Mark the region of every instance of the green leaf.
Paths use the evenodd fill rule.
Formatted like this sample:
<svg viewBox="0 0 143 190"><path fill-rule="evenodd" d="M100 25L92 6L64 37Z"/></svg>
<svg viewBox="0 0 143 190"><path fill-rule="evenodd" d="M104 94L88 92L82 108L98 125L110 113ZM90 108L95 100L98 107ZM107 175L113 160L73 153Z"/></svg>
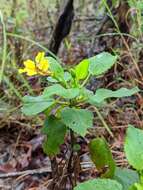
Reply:
<svg viewBox="0 0 143 190"><path fill-rule="evenodd" d="M89 100L91 96L92 98L93 94L94 96L93 91L91 91L83 87L83 88L80 89L80 95L84 97L85 99Z"/></svg>
<svg viewBox="0 0 143 190"><path fill-rule="evenodd" d="M139 182L139 176L137 172L133 170L125 168L121 169L123 168L116 168L115 175L114 174L114 179L120 183L121 185L122 183L123 189L124 190L128 190L130 186L137 182Z"/></svg>
<svg viewBox="0 0 143 190"><path fill-rule="evenodd" d="M43 149L45 153L49 156L54 156L59 153L60 149L60 145L64 143L64 136L65 138L67 128L66 127L59 119L54 116L49 116L46 120L44 126L42 130L43 133L47 135L47 137L43 145Z"/></svg>
<svg viewBox="0 0 143 190"><path fill-rule="evenodd" d="M131 186L128 190L143 190L143 184L137 183L135 183L135 184Z"/></svg>
<svg viewBox="0 0 143 190"><path fill-rule="evenodd" d="M93 116L92 112L89 111L84 109L67 108L66 108L61 111L61 117L62 121L65 125L71 129L79 135L80 135L84 137L86 135L87 131L87 129L92 127L93 123Z"/></svg>
<svg viewBox="0 0 143 190"><path fill-rule="evenodd" d="M127 159L130 165L134 168L139 171L143 170L143 130L138 129L133 127L134 126L129 125L129 127L128 127L126 136L125 141L124 148Z"/></svg>
<svg viewBox="0 0 143 190"><path fill-rule="evenodd" d="M67 82L71 80L72 78L71 74L69 72L65 72L64 75L64 80Z"/></svg>
<svg viewBox="0 0 143 190"><path fill-rule="evenodd" d="M94 101L94 98L95 94L94 96L93 91L91 91L83 87L83 88L80 89L80 97L79 95L77 99L80 100L84 101L86 103L92 104L97 106L95 107L103 107L107 104L106 103L105 101L98 103Z"/></svg>
<svg viewBox="0 0 143 190"><path fill-rule="evenodd" d="M99 138L95 138L97 139L94 139L90 142L89 147L91 158L93 162L96 166L97 169L100 170L104 171L105 169L105 171L102 175L102 177L111 178L115 175L114 174L116 167L115 161L113 159L112 154L105 139Z"/></svg>
<svg viewBox="0 0 143 190"><path fill-rule="evenodd" d="M65 72L64 75L64 80L67 82L71 80L72 78L71 74L69 72ZM47 80L52 83L58 83L59 81L53 77L49 76L48 78L47 76Z"/></svg>
<svg viewBox="0 0 143 190"><path fill-rule="evenodd" d="M97 76L102 74L104 73L114 65L117 59L117 56L114 56L109 53L105 52L103 52L89 59L90 62L89 67L89 72L93 75Z"/></svg>
<svg viewBox="0 0 143 190"><path fill-rule="evenodd" d="M50 71L52 71L55 77L58 78L62 78L63 80L64 76L64 71L62 67L57 61L57 60L52 57L47 57L47 58L49 62L50 67Z"/></svg>
<svg viewBox="0 0 143 190"><path fill-rule="evenodd" d="M30 96L24 96L23 99L23 104L22 111L25 115L29 115L30 116L35 115L42 112L54 104L54 100L48 97L45 97L41 95L41 96L34 97Z"/></svg>
<svg viewBox="0 0 143 190"><path fill-rule="evenodd" d="M122 190L122 188L121 183L120 185L117 181L109 179L92 179L94 180L89 180L85 182L79 184L73 189L76 190Z"/></svg>
<svg viewBox="0 0 143 190"><path fill-rule="evenodd" d="M46 88L45 89L43 93L43 96L48 97L50 97L54 95L60 96L66 99L72 99L78 96L80 91L78 88L73 88L67 89L63 87L59 84L55 84L51 86Z"/></svg>
<svg viewBox="0 0 143 190"><path fill-rule="evenodd" d="M76 79L79 80L85 79L87 77L89 70L88 72L89 64L90 63L88 59L85 59L79 63L75 68L75 71Z"/></svg>
<svg viewBox="0 0 143 190"><path fill-rule="evenodd" d="M132 95L138 92L139 92L139 88L137 87L135 87L131 89L123 88L121 88L117 90L113 91L108 89L101 88L96 91L95 95L91 96L89 102L92 104L98 104L102 103L105 100L109 98L116 98L127 97Z"/></svg>

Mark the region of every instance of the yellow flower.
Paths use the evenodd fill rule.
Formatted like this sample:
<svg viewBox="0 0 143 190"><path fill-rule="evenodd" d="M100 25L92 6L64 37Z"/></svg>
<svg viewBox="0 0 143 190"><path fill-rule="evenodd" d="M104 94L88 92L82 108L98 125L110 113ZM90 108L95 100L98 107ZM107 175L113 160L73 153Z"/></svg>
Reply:
<svg viewBox="0 0 143 190"><path fill-rule="evenodd" d="M19 73L27 73L28 76L32 76L38 74L46 76L47 75L48 75L52 73L48 70L49 68L49 63L47 58L45 57L45 53L43 52L39 52L36 57L35 60L35 62L31 60L28 60L24 62L24 64L25 68L21 69L19 69Z"/></svg>
<svg viewBox="0 0 143 190"><path fill-rule="evenodd" d="M37 66L40 71L43 71L43 73L48 71L49 67L49 64L47 58L45 57L45 53L43 52L39 52L35 59Z"/></svg>
<svg viewBox="0 0 143 190"><path fill-rule="evenodd" d="M34 62L31 60L26 60L28 61L24 61L24 64L25 68L23 69L19 69L19 73L25 73L26 72L28 76L32 76L37 74L36 66Z"/></svg>

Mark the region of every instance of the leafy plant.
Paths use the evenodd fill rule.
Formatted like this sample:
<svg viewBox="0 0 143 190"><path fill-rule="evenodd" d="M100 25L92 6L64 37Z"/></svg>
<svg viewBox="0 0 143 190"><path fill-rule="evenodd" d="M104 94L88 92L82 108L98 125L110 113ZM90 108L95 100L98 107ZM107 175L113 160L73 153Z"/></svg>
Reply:
<svg viewBox="0 0 143 190"><path fill-rule="evenodd" d="M76 66L68 70L62 67L60 63L56 59L52 57L45 57L44 52L41 52L36 56L35 61L27 60L24 64L25 67L19 70L20 73L27 73L27 75L32 76L39 75L47 77L47 85L48 85L40 95L35 97L31 96L25 96L23 99L23 105L22 109L23 113L29 116L32 116L43 112L46 116L45 122L42 131L46 136L45 143L44 141L43 148L44 152L52 158L60 152L60 145L64 143L64 139L66 135L70 133L71 141L71 151L73 151L75 140L74 140L77 135L84 137L88 133L88 129L93 126L93 115L92 111L88 110L88 105L97 106L102 106L103 102L112 98L119 98L133 95L140 90L136 87L130 89L122 88L114 91L107 89L99 89L94 93L86 88L86 85L91 77L98 77L102 75L110 69L116 62L118 56L105 52L101 53L93 57L86 59L82 61ZM99 169L103 169L104 167L108 165L107 172L102 177L113 177L115 170L115 163L113 159L107 144L105 140L97 139L90 143L91 155L92 159ZM99 180L102 185L98 185L102 187L107 183L109 190L112 185L116 187L114 189L121 190L121 185L113 181L106 181L104 185L104 180ZM100 158L104 158L99 162L96 158L96 153ZM103 149L102 153L101 154L100 149Z"/></svg>
<svg viewBox="0 0 143 190"><path fill-rule="evenodd" d="M78 185L73 189L76 190L95 189L95 186L97 190L104 189L108 189L108 185L109 185L111 190L118 189L118 188L122 190L142 190L143 188L143 159L142 161L143 155L143 146L142 148L143 131L139 129L132 127L134 126L129 125L126 136L124 146L125 154L127 159L129 163L135 170L123 168L120 168L116 167L115 162L112 157L111 151L110 150L105 139L101 138L97 138L92 140L89 145L90 155L91 153L91 158L97 169L99 170L102 168L107 167L107 171L102 171L101 177L105 179L96 179L85 182ZM109 178L109 177L113 180L106 179L104 178Z"/></svg>

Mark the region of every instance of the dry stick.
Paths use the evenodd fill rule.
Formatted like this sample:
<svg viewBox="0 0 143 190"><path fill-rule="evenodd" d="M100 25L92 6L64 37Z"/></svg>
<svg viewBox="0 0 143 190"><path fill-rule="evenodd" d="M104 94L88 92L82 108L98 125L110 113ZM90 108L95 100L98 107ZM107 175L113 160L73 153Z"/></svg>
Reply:
<svg viewBox="0 0 143 190"><path fill-rule="evenodd" d="M7 178L21 176L33 175L37 174L50 173L52 172L50 167L46 167L46 168L35 169L31 170L27 170L18 172L14 172L4 173L0 174L0 178ZM90 168L90 169L94 167L95 166L91 163L93 162L83 162L82 164L81 162L81 167L84 169Z"/></svg>
<svg viewBox="0 0 143 190"><path fill-rule="evenodd" d="M46 167L46 168L35 169L31 170L27 170L18 172L14 172L4 173L0 174L0 178L4 178L13 177L24 175L24 176L28 175L32 175L46 173L51 173L51 168L50 167Z"/></svg>

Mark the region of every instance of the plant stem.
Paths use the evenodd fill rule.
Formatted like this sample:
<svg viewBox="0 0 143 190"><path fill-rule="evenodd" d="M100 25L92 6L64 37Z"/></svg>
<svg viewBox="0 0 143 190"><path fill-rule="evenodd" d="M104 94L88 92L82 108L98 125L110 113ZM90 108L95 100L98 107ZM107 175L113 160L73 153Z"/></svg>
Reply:
<svg viewBox="0 0 143 190"><path fill-rule="evenodd" d="M73 180L73 174L72 176L74 168L73 164L74 166L73 162L74 150L73 150L75 142L74 132L70 129L70 135L71 145L70 143L71 150L70 157L69 158L67 170L69 175L69 179L71 183L72 187L73 190L73 188L76 184L75 183L76 180Z"/></svg>
<svg viewBox="0 0 143 190"><path fill-rule="evenodd" d="M81 87L84 87L88 81L91 75L90 76L90 72L88 75L81 85Z"/></svg>
<svg viewBox="0 0 143 190"><path fill-rule="evenodd" d="M114 136L111 130L105 121L103 117L99 111L96 107L93 107L96 113L101 121L103 125L106 129L112 138L114 137Z"/></svg>
<svg viewBox="0 0 143 190"><path fill-rule="evenodd" d="M32 44L36 45L36 46L41 48L42 49L47 52L57 60L58 60L59 63L61 63L60 59L48 49L42 45L40 43L30 39L29 38L18 34L11 33L7 33L6 32L7 36L11 36L11 37L20 39L30 42Z"/></svg>
<svg viewBox="0 0 143 190"><path fill-rule="evenodd" d="M3 52L2 63L0 73L0 84L2 81L4 70L6 59L7 45L7 38L5 24L3 18L2 12L0 10L0 19L2 24L3 32Z"/></svg>

